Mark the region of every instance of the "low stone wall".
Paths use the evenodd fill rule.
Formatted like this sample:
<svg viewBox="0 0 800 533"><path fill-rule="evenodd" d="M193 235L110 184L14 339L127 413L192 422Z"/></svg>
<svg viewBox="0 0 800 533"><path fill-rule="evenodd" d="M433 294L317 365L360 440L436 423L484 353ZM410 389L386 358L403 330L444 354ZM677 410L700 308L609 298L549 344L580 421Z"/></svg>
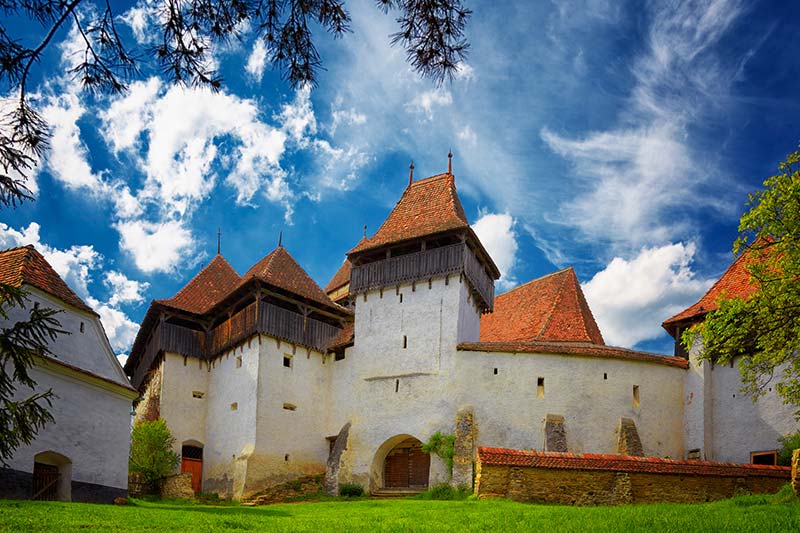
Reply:
<svg viewBox="0 0 800 533"><path fill-rule="evenodd" d="M796 495L800 496L800 474L798 471L800 468L800 449L793 450L792 459L791 473L792 479L792 487L795 494Z"/></svg>
<svg viewBox="0 0 800 533"><path fill-rule="evenodd" d="M171 475L164 479L160 489L160 497L166 499L193 499L195 496L192 486L192 473L182 473L181 474Z"/></svg>
<svg viewBox="0 0 800 533"><path fill-rule="evenodd" d="M727 498L744 493L774 493L791 478L791 468L785 467L674 460L616 455L577 454L512 450L493 448L479 448L476 483L476 493L481 497L503 497L522 502L540 502L579 505L607 505L654 502L701 502Z"/></svg>

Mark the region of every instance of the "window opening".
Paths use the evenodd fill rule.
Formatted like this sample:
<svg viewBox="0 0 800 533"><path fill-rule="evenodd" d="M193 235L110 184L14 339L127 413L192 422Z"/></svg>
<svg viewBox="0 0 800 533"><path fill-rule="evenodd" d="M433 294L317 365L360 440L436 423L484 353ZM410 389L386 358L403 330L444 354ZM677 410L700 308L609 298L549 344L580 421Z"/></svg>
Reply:
<svg viewBox="0 0 800 533"><path fill-rule="evenodd" d="M543 398L544 396L545 389L544 388L544 377L538 377L537 380L537 398Z"/></svg>
<svg viewBox="0 0 800 533"><path fill-rule="evenodd" d="M634 384L633 389L633 407L635 408L639 408L640 406L639 386Z"/></svg>
<svg viewBox="0 0 800 533"><path fill-rule="evenodd" d="M193 391L192 393L192 397L197 399L201 399L204 397L204 393L200 391Z"/></svg>
<svg viewBox="0 0 800 533"><path fill-rule="evenodd" d="M238 402L234 402L230 404L230 410L232 411L236 411L238 408Z"/></svg>
<svg viewBox="0 0 800 533"><path fill-rule="evenodd" d="M287 368L292 368L292 356L287 354L284 354L283 359L283 366Z"/></svg>

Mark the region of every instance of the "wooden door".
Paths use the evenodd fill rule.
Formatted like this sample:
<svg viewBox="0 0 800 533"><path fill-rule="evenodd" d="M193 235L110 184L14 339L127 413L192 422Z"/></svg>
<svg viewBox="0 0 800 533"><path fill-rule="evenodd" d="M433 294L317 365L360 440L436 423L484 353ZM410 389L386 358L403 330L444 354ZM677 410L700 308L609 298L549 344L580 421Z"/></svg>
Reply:
<svg viewBox="0 0 800 533"><path fill-rule="evenodd" d="M384 462L384 488L426 488L428 484L430 465L430 455L422 451L422 443L412 438L402 442L389 452Z"/></svg>
<svg viewBox="0 0 800 533"><path fill-rule="evenodd" d="M186 457L182 457L181 473L192 473L192 488L195 493L201 492L202 486L202 459L197 459Z"/></svg>
<svg viewBox="0 0 800 533"><path fill-rule="evenodd" d="M35 462L33 474L33 490L32 499L37 500L56 501L58 496L58 483L60 475L58 466Z"/></svg>
<svg viewBox="0 0 800 533"><path fill-rule="evenodd" d="M384 478L384 485L388 488L401 488L409 486L409 461L407 448L395 448L390 452L385 461Z"/></svg>
<svg viewBox="0 0 800 533"><path fill-rule="evenodd" d="M409 449L409 487L418 488L427 488L430 468L430 454L423 452L420 444Z"/></svg>

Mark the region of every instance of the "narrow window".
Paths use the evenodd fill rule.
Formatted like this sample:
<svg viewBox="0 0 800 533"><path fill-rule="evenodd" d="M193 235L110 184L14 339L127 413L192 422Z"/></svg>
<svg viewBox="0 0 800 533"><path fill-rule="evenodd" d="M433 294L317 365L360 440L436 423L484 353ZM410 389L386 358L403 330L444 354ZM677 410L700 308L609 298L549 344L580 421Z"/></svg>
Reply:
<svg viewBox="0 0 800 533"><path fill-rule="evenodd" d="M407 336L404 335L403 338L403 349L406 349L407 347Z"/></svg>
<svg viewBox="0 0 800 533"><path fill-rule="evenodd" d="M543 398L544 396L545 389L544 388L544 377L538 377L537 382L537 398Z"/></svg>
<svg viewBox="0 0 800 533"><path fill-rule="evenodd" d="M496 375L498 374L498 369L496 368L493 369L493 374Z"/></svg>
<svg viewBox="0 0 800 533"><path fill-rule="evenodd" d="M395 390L396 394L399 390L399 379L396 379Z"/></svg>
<svg viewBox="0 0 800 533"><path fill-rule="evenodd" d="M604 373L603 375L603 379L606 380L607 380L607 373Z"/></svg>
<svg viewBox="0 0 800 533"><path fill-rule="evenodd" d="M39 302L35 302L34 305L34 310L38 310L40 306L40 303Z"/></svg>
<svg viewBox="0 0 800 533"><path fill-rule="evenodd" d="M635 408L639 408L640 406L639 386L634 384L633 389L633 407Z"/></svg>
<svg viewBox="0 0 800 533"><path fill-rule="evenodd" d="M402 292L399 296L399 302L402 303L403 301L403 296Z"/></svg>
<svg viewBox="0 0 800 533"><path fill-rule="evenodd" d="M241 368L242 366L242 358L241 356L237 356L236 361L236 368Z"/></svg>
<svg viewBox="0 0 800 533"><path fill-rule="evenodd" d="M192 393L192 397L197 399L201 399L204 397L204 393L200 391L193 391Z"/></svg>
<svg viewBox="0 0 800 533"><path fill-rule="evenodd" d="M289 460L289 456L290 458L289 454L285 454L284 459L287 463Z"/></svg>
<svg viewBox="0 0 800 533"><path fill-rule="evenodd" d="M284 403L283 405L283 409L291 411L295 411L297 407L296 406L296 405L289 403Z"/></svg>
<svg viewBox="0 0 800 533"><path fill-rule="evenodd" d="M79 327L80 333L84 333L84 322L80 322L80 326Z"/></svg>
<svg viewBox="0 0 800 533"><path fill-rule="evenodd" d="M231 411L235 411L238 410L238 403L236 402L234 402L230 404L230 409Z"/></svg>
<svg viewBox="0 0 800 533"><path fill-rule="evenodd" d="M283 366L287 368L291 368L292 366L292 356L287 354L284 354L283 359Z"/></svg>

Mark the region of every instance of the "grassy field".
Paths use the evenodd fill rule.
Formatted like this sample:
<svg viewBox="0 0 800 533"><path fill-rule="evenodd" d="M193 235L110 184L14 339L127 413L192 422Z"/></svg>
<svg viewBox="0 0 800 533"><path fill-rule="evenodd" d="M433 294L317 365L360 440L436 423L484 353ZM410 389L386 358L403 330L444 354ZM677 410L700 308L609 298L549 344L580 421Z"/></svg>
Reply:
<svg viewBox="0 0 800 533"><path fill-rule="evenodd" d="M252 507L199 505L182 502L152 502L136 501L134 505L121 506L40 502L0 501L0 531L69 531L82 530L121 531L212 531L229 530L252 531L488 531L619 531L630 530L663 531L800 531L800 502L784 496L746 496L720 502L689 505L668 504L634 505L615 507L576 507L523 504L500 500L485 501L375 500L333 501Z"/></svg>

